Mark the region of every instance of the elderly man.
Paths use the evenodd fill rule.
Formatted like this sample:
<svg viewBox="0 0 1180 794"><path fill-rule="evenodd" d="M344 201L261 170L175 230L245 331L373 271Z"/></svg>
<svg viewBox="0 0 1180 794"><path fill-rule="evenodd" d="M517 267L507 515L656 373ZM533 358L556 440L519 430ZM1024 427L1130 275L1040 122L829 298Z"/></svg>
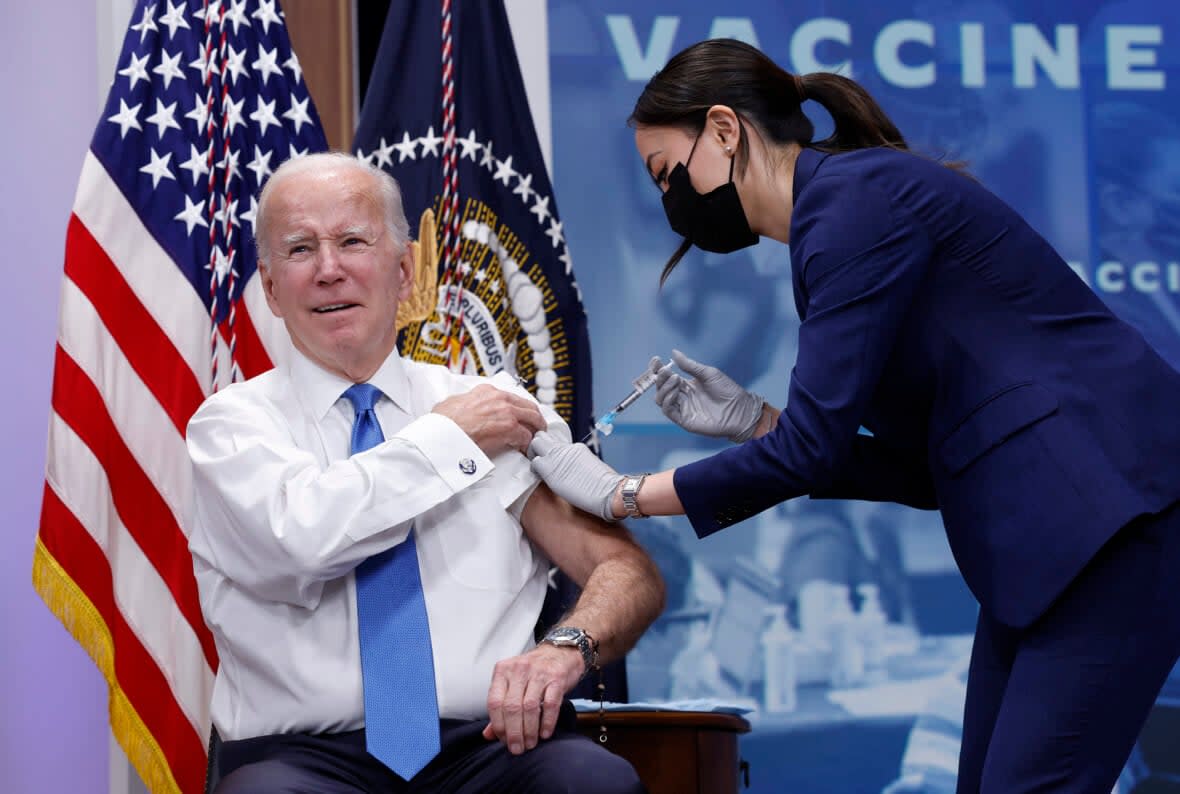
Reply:
<svg viewBox="0 0 1180 794"><path fill-rule="evenodd" d="M205 617L216 639L221 661L212 697L212 719L222 738L220 792L632 792L644 790L629 764L577 734L565 694L595 665L623 654L658 614L665 594L657 569L625 531L572 508L536 479L523 452L538 429L569 438L567 426L503 375L489 380L403 359L396 352L395 314L410 292L414 265L398 186L390 176L344 154L320 154L289 161L276 171L264 188L256 217L260 274L270 309L283 320L296 351L289 365L218 392L202 405L188 427L188 446L194 470L197 521L190 544ZM584 587L575 609L537 645L533 639L552 560Z"/></svg>

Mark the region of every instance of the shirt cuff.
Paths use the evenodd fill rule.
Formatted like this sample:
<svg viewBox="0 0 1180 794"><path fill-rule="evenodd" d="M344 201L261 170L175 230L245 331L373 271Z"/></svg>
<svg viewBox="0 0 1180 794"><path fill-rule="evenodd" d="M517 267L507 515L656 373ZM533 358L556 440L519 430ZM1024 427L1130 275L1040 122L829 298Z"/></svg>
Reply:
<svg viewBox="0 0 1180 794"><path fill-rule="evenodd" d="M483 452L451 419L436 413L426 413L397 432L396 437L415 446L424 456L447 486L454 492L458 492L479 481L492 472L495 466Z"/></svg>

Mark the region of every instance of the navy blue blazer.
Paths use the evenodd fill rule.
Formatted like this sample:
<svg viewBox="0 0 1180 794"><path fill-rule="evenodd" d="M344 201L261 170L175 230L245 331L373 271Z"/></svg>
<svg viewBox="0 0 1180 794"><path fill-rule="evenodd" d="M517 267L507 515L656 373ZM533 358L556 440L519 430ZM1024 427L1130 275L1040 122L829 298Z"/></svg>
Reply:
<svg viewBox="0 0 1180 794"><path fill-rule="evenodd" d="M1180 374L1169 367L1132 327L1116 318L1040 235L1008 206L971 178L911 153L877 148L832 155L805 148L796 162L791 239L793 286L801 327L786 405L774 431L675 471L674 487L696 532L702 538L784 500L803 495L895 501L941 511L953 554L970 589L995 619L1020 627L1035 620L1105 542L1135 516L1160 510L1180 497Z"/></svg>

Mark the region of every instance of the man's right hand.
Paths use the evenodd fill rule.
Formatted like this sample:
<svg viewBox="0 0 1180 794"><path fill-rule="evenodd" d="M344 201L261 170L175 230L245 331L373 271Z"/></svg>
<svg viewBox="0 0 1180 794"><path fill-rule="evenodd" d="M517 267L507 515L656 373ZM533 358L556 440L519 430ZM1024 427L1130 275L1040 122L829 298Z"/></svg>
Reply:
<svg viewBox="0 0 1180 794"><path fill-rule="evenodd" d="M468 392L450 397L436 404L432 410L451 419L473 440L489 458L509 449L525 453L535 433L546 428L547 424L536 404L522 397L487 384L480 384Z"/></svg>

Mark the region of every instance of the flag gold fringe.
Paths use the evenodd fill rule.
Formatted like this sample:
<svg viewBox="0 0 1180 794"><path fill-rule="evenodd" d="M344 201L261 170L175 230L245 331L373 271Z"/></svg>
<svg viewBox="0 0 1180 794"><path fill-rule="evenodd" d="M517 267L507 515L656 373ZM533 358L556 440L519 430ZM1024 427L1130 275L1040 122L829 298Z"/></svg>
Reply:
<svg viewBox="0 0 1180 794"><path fill-rule="evenodd" d="M120 685L115 673L113 640L108 626L91 601L60 565L38 537L35 544L32 577L34 588L79 644L88 652L106 680L109 693L109 719L112 732L148 789L155 794L180 794L181 790L161 748L136 711Z"/></svg>

